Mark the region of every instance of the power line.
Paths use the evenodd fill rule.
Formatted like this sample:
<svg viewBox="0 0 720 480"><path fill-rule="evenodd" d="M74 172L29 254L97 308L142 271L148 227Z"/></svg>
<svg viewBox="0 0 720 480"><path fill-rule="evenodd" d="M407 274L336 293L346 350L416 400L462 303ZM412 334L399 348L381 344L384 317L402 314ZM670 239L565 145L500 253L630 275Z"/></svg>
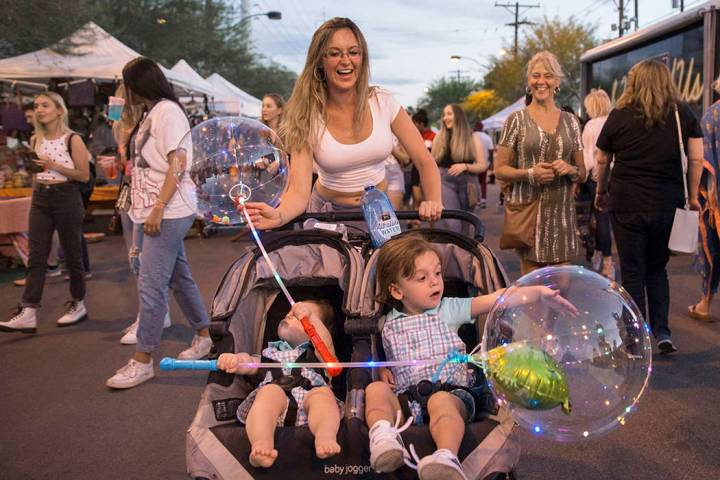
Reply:
<svg viewBox="0 0 720 480"><path fill-rule="evenodd" d="M518 54L518 33L520 25L533 25L536 23L518 19L520 16L520 8L525 8L526 10L522 12L524 14L527 9L540 7L540 5L527 5L516 2L513 4L509 3L503 4L499 4L496 2L494 7L503 7L511 13L513 13L513 10L509 7L514 7L514 12L515 21L505 25L514 27L514 54L516 58Z"/></svg>

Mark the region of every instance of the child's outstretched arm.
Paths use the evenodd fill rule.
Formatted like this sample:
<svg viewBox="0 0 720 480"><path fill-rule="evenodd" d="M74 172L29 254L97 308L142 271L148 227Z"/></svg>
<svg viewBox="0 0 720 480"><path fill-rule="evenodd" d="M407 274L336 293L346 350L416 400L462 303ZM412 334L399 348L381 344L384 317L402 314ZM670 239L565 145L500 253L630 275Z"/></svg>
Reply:
<svg viewBox="0 0 720 480"><path fill-rule="evenodd" d="M577 316L579 313L576 307L566 299L560 295L560 291L543 286L530 286L526 287L520 287L516 293L512 298L527 303L543 302L556 309L564 312L572 316ZM473 317L481 314L488 313L499 297L504 293L506 289L500 289L491 294L478 296L473 299L471 305L471 313ZM511 303L506 306L513 306Z"/></svg>
<svg viewBox="0 0 720 480"><path fill-rule="evenodd" d="M505 292L505 288L496 290L497 291L486 295L481 295L473 298L471 304L471 315L473 318L481 314L488 313L499 297Z"/></svg>
<svg viewBox="0 0 720 480"><path fill-rule="evenodd" d="M257 372L258 368L240 367L239 364L244 363L256 363L260 361L260 357L251 355L247 353L242 352L237 354L225 353L220 355L217 361L217 368L228 373L235 373L241 375L253 375Z"/></svg>

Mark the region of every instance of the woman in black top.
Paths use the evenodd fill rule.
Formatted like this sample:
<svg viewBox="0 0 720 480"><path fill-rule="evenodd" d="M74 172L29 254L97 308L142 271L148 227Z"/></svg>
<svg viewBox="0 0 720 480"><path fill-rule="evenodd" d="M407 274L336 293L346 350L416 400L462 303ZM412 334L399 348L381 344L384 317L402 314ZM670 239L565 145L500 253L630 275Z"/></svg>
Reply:
<svg viewBox="0 0 720 480"><path fill-rule="evenodd" d="M680 95L665 64L652 60L645 60L632 67L628 74L626 87L615 108L610 113L597 141L596 159L598 170L598 180L595 204L601 211L609 208L619 256L623 287L628 291L649 322L661 353L666 354L676 351L668 324L669 300L669 288L666 265L669 258L668 245L675 209L684 205L684 191L675 110L679 113L683 141L686 146L689 163L687 178L690 208L700 210L697 198L702 162L702 134L697 120L687 105L680 102ZM611 182L608 164L614 162ZM645 312L646 292L648 308Z"/></svg>
<svg viewBox="0 0 720 480"><path fill-rule="evenodd" d="M480 140L473 135L466 117L461 107L456 104L447 104L443 110L440 133L433 140L431 152L433 157L437 163L441 173L442 197L444 209L459 209L472 212L474 205L469 205L468 192L468 182L473 181L477 182L477 174L487 171L487 161L484 157L483 150ZM445 221L438 222L439 227L460 232L461 226L459 221Z"/></svg>

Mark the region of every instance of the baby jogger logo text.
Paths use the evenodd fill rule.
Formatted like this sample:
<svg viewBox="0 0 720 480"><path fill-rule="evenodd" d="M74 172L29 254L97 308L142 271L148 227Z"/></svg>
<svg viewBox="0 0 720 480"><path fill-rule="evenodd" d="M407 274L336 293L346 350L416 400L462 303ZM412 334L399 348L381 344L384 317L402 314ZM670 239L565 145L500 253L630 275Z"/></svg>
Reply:
<svg viewBox="0 0 720 480"><path fill-rule="evenodd" d="M325 474L340 475L353 475L366 474L371 472L371 468L370 465L340 465L334 464L332 465L325 465L324 470Z"/></svg>

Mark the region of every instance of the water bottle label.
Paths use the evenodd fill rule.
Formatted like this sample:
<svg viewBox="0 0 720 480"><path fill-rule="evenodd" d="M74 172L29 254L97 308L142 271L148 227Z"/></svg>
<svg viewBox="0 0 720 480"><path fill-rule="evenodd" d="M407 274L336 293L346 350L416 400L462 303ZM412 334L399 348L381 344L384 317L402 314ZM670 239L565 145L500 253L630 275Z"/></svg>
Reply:
<svg viewBox="0 0 720 480"><path fill-rule="evenodd" d="M383 220L378 222L375 229L383 238L387 240L393 236L401 233L401 229L399 223L393 220Z"/></svg>

